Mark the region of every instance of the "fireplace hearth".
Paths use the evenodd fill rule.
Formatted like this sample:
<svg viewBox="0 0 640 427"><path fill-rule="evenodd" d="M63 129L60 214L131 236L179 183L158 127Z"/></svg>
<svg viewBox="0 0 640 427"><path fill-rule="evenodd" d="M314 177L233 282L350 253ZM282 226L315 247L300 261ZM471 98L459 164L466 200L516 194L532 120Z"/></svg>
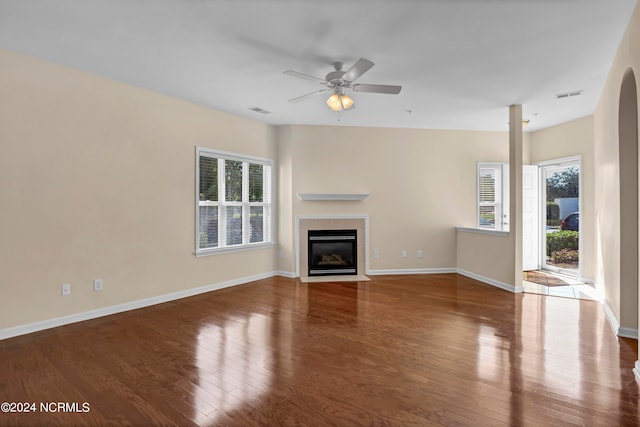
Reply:
<svg viewBox="0 0 640 427"><path fill-rule="evenodd" d="M357 230L308 230L308 276L335 275L357 275Z"/></svg>

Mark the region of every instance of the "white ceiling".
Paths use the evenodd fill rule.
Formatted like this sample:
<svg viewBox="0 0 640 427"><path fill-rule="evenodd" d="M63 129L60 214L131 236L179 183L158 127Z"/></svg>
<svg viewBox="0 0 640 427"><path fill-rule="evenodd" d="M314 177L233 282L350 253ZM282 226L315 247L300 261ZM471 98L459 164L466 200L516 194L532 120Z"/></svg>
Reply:
<svg viewBox="0 0 640 427"><path fill-rule="evenodd" d="M0 0L0 47L41 58L109 78L271 124L311 124L485 130L508 130L508 104L523 104L524 119L530 119L529 132L593 113L617 48L637 0L296 0ZM325 105L326 94L318 94L296 105L286 100L322 88L312 82L282 74L289 69L324 78L335 61L344 61L346 69L362 56L377 64L356 82L404 86L399 96L355 92L356 109L337 114ZM557 100L555 94L584 89L584 95ZM266 116L249 110L255 106L272 112Z"/></svg>

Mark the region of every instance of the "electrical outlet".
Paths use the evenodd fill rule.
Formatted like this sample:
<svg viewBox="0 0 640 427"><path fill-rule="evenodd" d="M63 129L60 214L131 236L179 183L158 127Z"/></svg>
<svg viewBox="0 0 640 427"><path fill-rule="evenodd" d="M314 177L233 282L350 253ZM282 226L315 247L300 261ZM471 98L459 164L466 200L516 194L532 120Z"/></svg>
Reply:
<svg viewBox="0 0 640 427"><path fill-rule="evenodd" d="M401 256L403 257L401 258L406 258L407 256L407 251L403 249L402 252Z"/></svg>
<svg viewBox="0 0 640 427"><path fill-rule="evenodd" d="M71 285L69 284L63 284L62 287L62 296L67 296L71 294Z"/></svg>
<svg viewBox="0 0 640 427"><path fill-rule="evenodd" d="M374 250L373 254L373 258L376 259L380 258L379 257L379 252L378 250Z"/></svg>
<svg viewBox="0 0 640 427"><path fill-rule="evenodd" d="M102 279L94 279L93 284L93 288L94 292L101 291L103 290L103 283Z"/></svg>
<svg viewBox="0 0 640 427"><path fill-rule="evenodd" d="M417 253L417 258L422 258L423 254L422 250L418 250Z"/></svg>

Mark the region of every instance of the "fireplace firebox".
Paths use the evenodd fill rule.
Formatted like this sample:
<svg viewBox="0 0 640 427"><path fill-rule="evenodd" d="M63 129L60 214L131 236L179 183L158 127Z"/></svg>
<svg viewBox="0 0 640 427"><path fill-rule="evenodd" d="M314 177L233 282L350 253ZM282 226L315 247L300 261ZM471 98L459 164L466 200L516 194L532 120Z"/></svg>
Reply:
<svg viewBox="0 0 640 427"><path fill-rule="evenodd" d="M308 272L309 276L333 275L357 275L357 230L308 230Z"/></svg>

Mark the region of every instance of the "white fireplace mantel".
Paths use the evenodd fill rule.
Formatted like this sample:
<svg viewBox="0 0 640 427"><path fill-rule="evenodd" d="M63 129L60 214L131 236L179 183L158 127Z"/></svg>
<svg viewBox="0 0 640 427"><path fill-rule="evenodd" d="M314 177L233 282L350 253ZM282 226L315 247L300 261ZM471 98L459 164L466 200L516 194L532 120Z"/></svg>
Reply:
<svg viewBox="0 0 640 427"><path fill-rule="evenodd" d="M355 193L297 193L298 199L305 201L361 201L367 198L370 194L359 193L353 194Z"/></svg>

